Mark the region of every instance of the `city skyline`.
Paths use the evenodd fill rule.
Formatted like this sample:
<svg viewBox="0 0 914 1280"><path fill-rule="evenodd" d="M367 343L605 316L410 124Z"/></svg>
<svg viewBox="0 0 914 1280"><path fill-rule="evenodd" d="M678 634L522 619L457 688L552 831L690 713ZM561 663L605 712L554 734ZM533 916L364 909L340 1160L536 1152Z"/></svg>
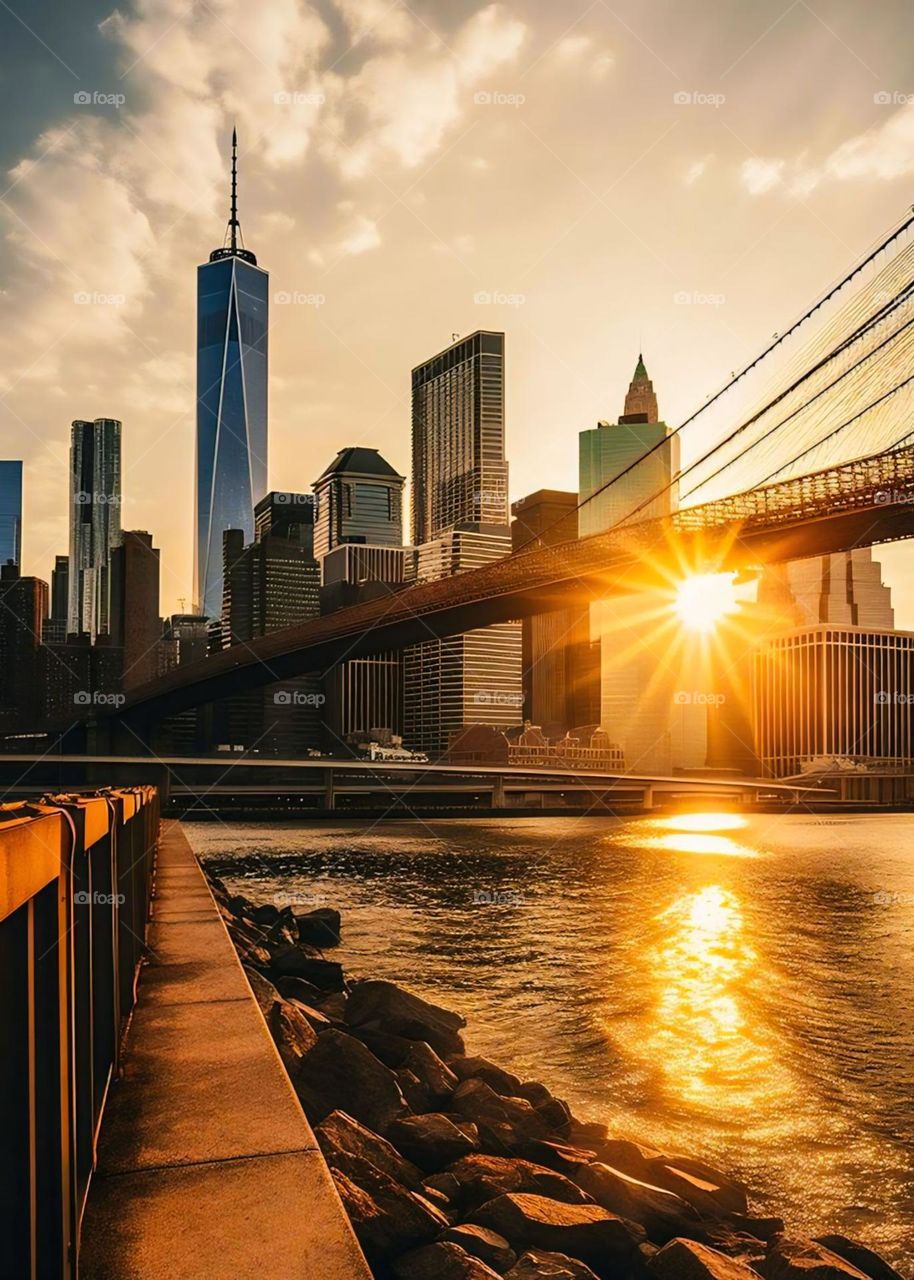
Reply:
<svg viewBox="0 0 914 1280"><path fill-rule="evenodd" d="M24 317L7 359L27 376L9 376L3 430L23 446L30 520L23 569L47 578L64 536L60 459L73 410L124 420L126 526L152 529L162 550L164 609L192 596L190 497L193 487L192 288L190 270L218 227L225 194L225 145L236 117L243 145L248 236L269 258L273 282L272 489L308 489L329 456L325 441L379 448L402 473L408 460L408 369L456 331L503 328L510 348L507 430L513 500L547 483L573 486L576 433L615 413L616 392L641 345L673 426L906 207L911 148L905 73L889 10L863 24L849 4L830 12L827 26L811 9L724 10L713 52L684 40L672 6L552 15L538 5L423 10L420 20L401 8L367 32L381 12L355 3L334 8L335 19L291 5L281 35L314 35L298 63L282 51L295 41L251 31L239 9L221 32L203 20L186 34L187 65L202 70L207 92L197 95L179 78L164 4L109 20L103 6L76 6L68 21L84 24L77 81L27 30L14 33L15 46L54 83L56 92L22 110L7 198L8 297ZM87 233L72 244L47 182L86 194ZM902 626L914 618L904 547L883 555ZM811 84L782 79L777 102L769 87L785 50L812 67ZM580 129L581 120L626 102L625 135ZM378 110L362 125L345 114L345 95L364 102L371 91ZM29 23L53 47L39 5ZM75 404L67 387L85 384L91 402ZM817 106L805 138L798 122L812 99ZM40 303L33 286L38 271L49 285ZM431 73L453 65L446 90ZM211 91L217 66L227 88ZM427 127L409 132L418 109Z"/></svg>

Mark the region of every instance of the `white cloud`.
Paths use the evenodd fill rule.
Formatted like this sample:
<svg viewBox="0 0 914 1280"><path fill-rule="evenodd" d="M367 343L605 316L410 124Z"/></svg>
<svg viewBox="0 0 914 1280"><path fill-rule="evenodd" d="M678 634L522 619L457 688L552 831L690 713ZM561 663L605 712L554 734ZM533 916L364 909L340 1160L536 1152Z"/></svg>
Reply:
<svg viewBox="0 0 914 1280"><path fill-rule="evenodd" d="M783 182L784 159L767 159L753 158L744 161L740 169L740 176L744 186L750 194L755 196L764 194L778 186Z"/></svg>
<svg viewBox="0 0 914 1280"><path fill-rule="evenodd" d="M703 157L695 160L688 165L683 176L683 184L687 186L694 186L705 174L713 158L712 154Z"/></svg>
<svg viewBox="0 0 914 1280"><path fill-rule="evenodd" d="M891 181L914 173L914 103L907 103L891 114L886 121L876 128L849 140L832 152L825 164L825 169L830 176L840 180L855 180L869 178L885 181Z"/></svg>

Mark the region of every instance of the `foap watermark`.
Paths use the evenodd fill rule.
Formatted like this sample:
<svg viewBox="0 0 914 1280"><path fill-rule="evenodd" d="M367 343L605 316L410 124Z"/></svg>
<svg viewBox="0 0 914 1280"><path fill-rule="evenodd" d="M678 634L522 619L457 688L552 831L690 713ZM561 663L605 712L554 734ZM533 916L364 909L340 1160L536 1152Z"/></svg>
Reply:
<svg viewBox="0 0 914 1280"><path fill-rule="evenodd" d="M279 305L291 305L320 307L325 304L326 298L324 294L298 291L279 291L274 296L274 304Z"/></svg>
<svg viewBox="0 0 914 1280"><path fill-rule="evenodd" d="M516 307L524 305L527 297L521 293L509 293L496 290L479 290L473 296L473 304L480 305L511 306Z"/></svg>
<svg viewBox="0 0 914 1280"><path fill-rule="evenodd" d="M320 92L313 91L281 90L274 93L273 100L275 105L284 106L298 106L302 105L313 106L323 106L326 101L326 95Z"/></svg>
<svg viewBox="0 0 914 1280"><path fill-rule="evenodd" d="M498 707L510 707L521 708L523 704L523 694L499 690L479 690L474 695L473 703L479 706Z"/></svg>
<svg viewBox="0 0 914 1280"><path fill-rule="evenodd" d="M80 890L75 893L73 900L76 905L104 906L123 905L126 901L125 894L115 893L106 894L95 891L91 892Z"/></svg>
<svg viewBox="0 0 914 1280"><path fill-rule="evenodd" d="M727 298L722 294L693 290L689 291L678 291L673 296L674 305L699 306L720 306L725 304Z"/></svg>
<svg viewBox="0 0 914 1280"><path fill-rule="evenodd" d="M85 506L89 505L110 506L121 506L122 498L120 494L109 494L84 491L78 491L74 496L73 500L76 505Z"/></svg>
<svg viewBox="0 0 914 1280"><path fill-rule="evenodd" d="M471 899L473 905L519 906L524 904L526 900L522 890L491 890L473 889Z"/></svg>
<svg viewBox="0 0 914 1280"><path fill-rule="evenodd" d="M887 906L892 905L914 905L914 893L901 893L883 890L874 892L872 896L873 902L877 905Z"/></svg>
<svg viewBox="0 0 914 1280"><path fill-rule="evenodd" d="M726 695L720 692L716 692L695 690L691 691L681 690L675 693L673 697L673 705L686 706L722 706L726 701Z"/></svg>
<svg viewBox="0 0 914 1280"><path fill-rule="evenodd" d="M517 108L525 104L526 96L521 93L508 93L500 91L486 90L476 91L473 98L475 105L494 106L505 106Z"/></svg>
<svg viewBox="0 0 914 1280"><path fill-rule="evenodd" d="M880 690L874 696L874 703L881 706L892 705L907 706L914 705L914 692L908 692L897 690L888 691L884 690Z"/></svg>
<svg viewBox="0 0 914 1280"><path fill-rule="evenodd" d="M108 692L97 690L77 690L73 696L75 706L100 706L120 708L126 700L124 693Z"/></svg>
<svg viewBox="0 0 914 1280"><path fill-rule="evenodd" d="M313 503L313 495L287 491L274 492L273 497L277 505L297 505L310 507Z"/></svg>
<svg viewBox="0 0 914 1280"><path fill-rule="evenodd" d="M881 506L910 504L914 503L914 492L903 490L896 490L883 490L877 491L874 495L874 503Z"/></svg>
<svg viewBox="0 0 914 1280"><path fill-rule="evenodd" d="M281 689L274 692L273 699L274 705L279 706L314 707L318 708L323 706L326 700L325 695L319 692L313 692L297 689Z"/></svg>
<svg viewBox="0 0 914 1280"><path fill-rule="evenodd" d="M726 102L726 96L721 93L712 93L701 91L679 91L673 94L673 103L678 106L705 106L717 109Z"/></svg>
<svg viewBox="0 0 914 1280"><path fill-rule="evenodd" d="M904 106L914 104L914 94L897 91L890 91L884 90L874 93L873 100L875 105L894 106Z"/></svg>
<svg viewBox="0 0 914 1280"><path fill-rule="evenodd" d="M116 93L97 91L80 90L74 93L73 97L74 105L81 106L96 106L113 107L117 109L125 105L126 97L123 93Z"/></svg>
<svg viewBox="0 0 914 1280"><path fill-rule="evenodd" d="M79 291L73 294L73 300L76 305L93 306L123 306L126 301L125 295L117 293L104 293L96 291Z"/></svg>

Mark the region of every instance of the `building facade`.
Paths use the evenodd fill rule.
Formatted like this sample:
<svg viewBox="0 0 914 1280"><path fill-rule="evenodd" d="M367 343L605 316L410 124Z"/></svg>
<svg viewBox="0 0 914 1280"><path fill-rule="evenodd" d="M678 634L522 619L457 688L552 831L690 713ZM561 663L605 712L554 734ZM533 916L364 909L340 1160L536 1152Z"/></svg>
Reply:
<svg viewBox="0 0 914 1280"><path fill-rule="evenodd" d="M0 723L6 729L14 732L34 729L43 719L44 703L42 671L41 632L48 605L48 584L34 577L22 577L15 562L10 561L0 566Z"/></svg>
<svg viewBox="0 0 914 1280"><path fill-rule="evenodd" d="M758 602L762 609L777 613L795 626L827 624L875 629L893 629L894 617L890 589L882 583L881 564L873 559L872 549L867 547L765 567L759 582Z"/></svg>
<svg viewBox="0 0 914 1280"><path fill-rule="evenodd" d="M816 624L792 630L768 641L755 656L754 717L757 748L764 776L794 777L816 762L842 762L868 766L910 767L914 759L914 633Z"/></svg>
<svg viewBox="0 0 914 1280"><path fill-rule="evenodd" d="M219 616L222 602L222 534L227 529L240 529L247 544L254 538L254 504L267 489L269 277L252 252L243 247L237 214L236 141L233 133L231 213L224 247L215 250L197 272L197 405L195 493L195 601L198 611L213 619Z"/></svg>
<svg viewBox="0 0 914 1280"><path fill-rule="evenodd" d="M58 555L55 559L55 564L51 574L49 609L49 615L45 620L42 631L42 639L45 644L64 644L67 636L69 601L69 557Z"/></svg>
<svg viewBox="0 0 914 1280"><path fill-rule="evenodd" d="M67 634L87 634L92 642L109 631L110 579L111 554L121 539L121 421L101 418L93 421L76 420L72 423L70 455L70 520Z"/></svg>
<svg viewBox="0 0 914 1280"><path fill-rule="evenodd" d="M341 451L313 485L316 504L315 554L319 559L338 546L349 543L399 547L403 541L403 521L402 498L405 479L374 448L350 447Z"/></svg>
<svg viewBox="0 0 914 1280"><path fill-rule="evenodd" d="M159 612L160 551L153 546L152 535L145 531L124 531L119 546L113 549L111 567L111 632L114 644L121 648L123 655L122 691L128 691L156 678L159 670L159 649L162 633L162 624Z"/></svg>
<svg viewBox="0 0 914 1280"><path fill-rule="evenodd" d="M23 463L19 460L0 461L0 566L11 562L21 567L21 543L23 504Z"/></svg>
<svg viewBox="0 0 914 1280"><path fill-rule="evenodd" d="M505 455L505 347L502 333L477 331L415 368L412 373L412 447L413 469L412 524L419 581L432 580L479 567L512 552L508 504L508 467ZM474 722L506 729L522 720L522 643L520 623L509 622L441 640L432 639L404 650L404 737L407 747L438 757L446 751L452 734Z"/></svg>

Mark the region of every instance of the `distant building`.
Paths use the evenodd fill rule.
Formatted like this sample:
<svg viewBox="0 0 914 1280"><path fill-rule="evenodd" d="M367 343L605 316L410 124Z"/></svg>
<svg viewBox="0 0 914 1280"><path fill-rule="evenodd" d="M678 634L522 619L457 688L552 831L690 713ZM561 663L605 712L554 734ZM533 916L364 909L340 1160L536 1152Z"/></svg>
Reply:
<svg viewBox="0 0 914 1280"><path fill-rule="evenodd" d="M19 460L0 461L0 565L11 562L21 567L21 546L23 503L23 463Z"/></svg>
<svg viewBox="0 0 914 1280"><path fill-rule="evenodd" d="M110 634L105 633L93 644L87 634L68 636L66 643L47 645L42 648L44 693L46 714L51 723L65 726L92 714L93 708L111 707L113 699L121 696L121 681L123 666L123 651L111 642Z"/></svg>
<svg viewBox="0 0 914 1280"><path fill-rule="evenodd" d="M325 614L399 591L414 577L415 554L403 545L403 519L402 498L405 479L374 449L351 447L342 450L314 484L317 506L315 545L322 567L321 612ZM344 655L324 673L324 746L331 754L349 750L352 743L372 736L401 734L403 721L403 655L394 650L351 657Z"/></svg>
<svg viewBox="0 0 914 1280"><path fill-rule="evenodd" d="M92 642L109 631L110 567L112 550L119 544L121 533L121 421L101 418L93 421L75 420L71 429L70 466L70 531L68 584L69 598L67 634L88 634Z"/></svg>
<svg viewBox="0 0 914 1280"><path fill-rule="evenodd" d="M301 547L310 555L314 555L314 530L316 503L313 495L304 493L284 491L271 491L258 501L254 508L254 540L260 542L270 535L282 538Z"/></svg>
<svg viewBox="0 0 914 1280"><path fill-rule="evenodd" d="M600 658L599 641L592 641L590 634L590 604L584 603L558 611L535 615L522 621L524 716L551 737L563 734L574 726L598 722L600 715ZM572 540L577 537L578 518L576 493L545 489L538 491L512 504L512 551L517 552Z"/></svg>
<svg viewBox="0 0 914 1280"><path fill-rule="evenodd" d="M157 677L159 666L158 648L161 641L162 627L159 611L159 589L160 563L159 550L153 546L151 533L143 531L124 531L120 545L113 549L111 560L111 632L113 643L123 650L123 664L122 690L128 691Z"/></svg>
<svg viewBox="0 0 914 1280"><path fill-rule="evenodd" d="M179 665L204 659L208 654L207 636L207 619L202 615L184 613L172 615L164 621L161 644L159 648L159 674L165 674Z"/></svg>
<svg viewBox="0 0 914 1280"><path fill-rule="evenodd" d="M20 576L18 565L12 561L0 567L0 722L6 729L16 731L33 729L42 722L44 709L43 687L41 668L41 631L48 604L48 585L40 579Z"/></svg>
<svg viewBox="0 0 914 1280"><path fill-rule="evenodd" d="M768 611L780 613L785 621L797 626L827 624L875 629L893 629L894 617L890 589L882 583L881 564L873 559L872 549L867 547L765 567L759 582L758 604Z"/></svg>
<svg viewBox="0 0 914 1280"><path fill-rule="evenodd" d="M69 556L57 555L55 559L55 566L51 573L50 594L50 616L45 620L42 631L42 641L46 644L64 644L67 636L69 601Z"/></svg>
<svg viewBox="0 0 914 1280"><path fill-rule="evenodd" d="M761 646L755 660L754 714L757 749L765 776L792 777L817 760L845 761L868 766L910 767L914 760L914 633L833 625L817 625L798 628L775 637Z"/></svg>
<svg viewBox="0 0 914 1280"><path fill-rule="evenodd" d="M412 374L412 532L417 551L417 580L432 580L482 566L511 552L508 506L508 466L505 456L505 354L503 333L477 331L416 367ZM522 715L521 625L512 621L442 640L431 639L404 650L404 740L409 747L437 756L446 751L451 734L469 724L486 723L506 729Z"/></svg>
<svg viewBox="0 0 914 1280"><path fill-rule="evenodd" d="M669 775L675 767L694 767L703 752L706 730L706 706L677 702L676 677L663 669L663 656L653 650L647 630L657 610L656 598L648 595L629 595L598 602L591 607L591 636L601 647L601 724L611 739L621 744L629 771ZM580 495L579 526L581 537L602 532L626 520L645 504L637 519L669 515L677 507L678 440L660 418L656 395L640 354L618 423L603 422L580 435Z"/></svg>
<svg viewBox="0 0 914 1280"><path fill-rule="evenodd" d="M621 748L611 741L598 725L583 726L554 739L547 737L539 726L527 723L504 730L488 725L470 725L452 735L447 754L448 764L501 764L513 767L548 768L611 773L624 772L624 760Z"/></svg>
<svg viewBox="0 0 914 1280"><path fill-rule="evenodd" d="M227 528L240 530L245 545L254 539L254 500L267 489L269 277L252 252L243 246L237 209L236 138L233 131L231 208L224 246L213 251L197 272L197 388L195 550L195 607L208 617L219 617L222 603L222 535Z"/></svg>

